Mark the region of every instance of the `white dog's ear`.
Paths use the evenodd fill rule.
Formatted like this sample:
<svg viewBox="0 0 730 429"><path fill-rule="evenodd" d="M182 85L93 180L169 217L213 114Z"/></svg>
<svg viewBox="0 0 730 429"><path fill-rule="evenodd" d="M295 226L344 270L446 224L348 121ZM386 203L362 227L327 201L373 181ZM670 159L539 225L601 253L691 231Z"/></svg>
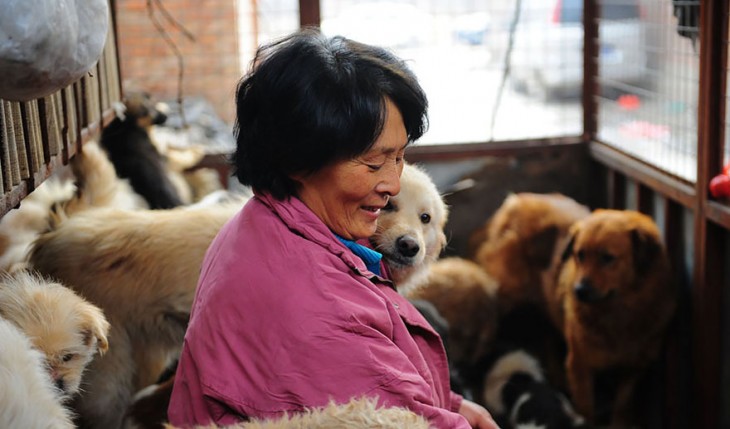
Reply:
<svg viewBox="0 0 730 429"><path fill-rule="evenodd" d="M110 326L103 313L98 307L88 303L84 303L84 307L81 314L82 316L82 330L84 338L84 342L87 346L91 346L92 340L96 340L99 353L103 354L108 350L109 346L107 337L109 332Z"/></svg>
<svg viewBox="0 0 730 429"><path fill-rule="evenodd" d="M439 230L439 242L440 246L439 253L443 252L445 249L448 243L446 235L444 231L443 230Z"/></svg>

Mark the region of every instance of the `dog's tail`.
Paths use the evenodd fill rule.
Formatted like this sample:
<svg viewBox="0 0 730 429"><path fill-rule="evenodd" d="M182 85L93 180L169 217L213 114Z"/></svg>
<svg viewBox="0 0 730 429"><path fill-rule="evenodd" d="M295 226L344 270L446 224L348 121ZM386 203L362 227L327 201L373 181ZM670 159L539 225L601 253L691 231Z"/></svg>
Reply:
<svg viewBox="0 0 730 429"><path fill-rule="evenodd" d="M84 144L82 151L76 154L71 163L72 170L75 176L76 192L72 198L53 205L50 212L48 229L53 230L64 220L73 214L93 208L106 207L113 207L125 209L136 209L147 208L144 200L136 194L126 180L118 178L113 165L104 151L95 141L90 141Z"/></svg>

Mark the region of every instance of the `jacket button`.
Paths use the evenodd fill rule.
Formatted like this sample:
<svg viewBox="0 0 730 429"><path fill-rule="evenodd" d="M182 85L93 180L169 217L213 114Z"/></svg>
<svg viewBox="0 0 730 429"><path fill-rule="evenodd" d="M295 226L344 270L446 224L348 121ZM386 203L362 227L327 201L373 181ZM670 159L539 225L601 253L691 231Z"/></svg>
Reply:
<svg viewBox="0 0 730 429"><path fill-rule="evenodd" d="M399 307L400 306L396 303L393 303L394 306L397 310Z"/></svg>

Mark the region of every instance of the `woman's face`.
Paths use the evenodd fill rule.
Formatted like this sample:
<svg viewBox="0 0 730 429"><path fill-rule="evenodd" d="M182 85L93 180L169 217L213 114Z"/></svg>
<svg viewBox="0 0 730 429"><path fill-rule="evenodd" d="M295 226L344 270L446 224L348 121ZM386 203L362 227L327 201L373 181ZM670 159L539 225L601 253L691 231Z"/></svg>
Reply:
<svg viewBox="0 0 730 429"><path fill-rule="evenodd" d="M407 144L407 135L400 112L390 100L386 100L386 116L383 131L369 151L353 159L338 162L312 174L295 178L300 184L299 197L333 232L344 238L354 240L369 237L376 232L377 221L380 211L387 203L389 197L398 193L400 189L400 177L403 167L404 150Z"/></svg>

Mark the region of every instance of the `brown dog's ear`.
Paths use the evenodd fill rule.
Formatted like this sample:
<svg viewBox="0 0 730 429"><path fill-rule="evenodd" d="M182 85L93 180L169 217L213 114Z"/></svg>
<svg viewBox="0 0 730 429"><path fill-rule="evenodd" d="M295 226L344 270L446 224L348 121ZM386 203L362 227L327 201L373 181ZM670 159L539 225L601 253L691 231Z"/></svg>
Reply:
<svg viewBox="0 0 730 429"><path fill-rule="evenodd" d="M561 254L561 262L566 262L571 256L573 252L574 244L577 233L577 231L575 228L571 228L571 231L568 242L566 244Z"/></svg>
<svg viewBox="0 0 730 429"><path fill-rule="evenodd" d="M635 272L640 276L643 276L651 267L652 263L659 254L660 254L662 245L655 236L639 229L633 229L630 231L633 250L633 259Z"/></svg>
<svg viewBox="0 0 730 429"><path fill-rule="evenodd" d="M109 346L107 337L109 332L110 326L103 313L99 308L86 302L82 314L83 321L82 324L82 330L84 338L84 342L87 346L91 345L92 339L96 339L99 353L103 354L108 350Z"/></svg>
<svg viewBox="0 0 730 429"><path fill-rule="evenodd" d="M527 252L530 263L533 266L539 267L543 269L548 267L551 263L556 241L559 233L557 226L550 226L550 227L538 233L529 240Z"/></svg>

